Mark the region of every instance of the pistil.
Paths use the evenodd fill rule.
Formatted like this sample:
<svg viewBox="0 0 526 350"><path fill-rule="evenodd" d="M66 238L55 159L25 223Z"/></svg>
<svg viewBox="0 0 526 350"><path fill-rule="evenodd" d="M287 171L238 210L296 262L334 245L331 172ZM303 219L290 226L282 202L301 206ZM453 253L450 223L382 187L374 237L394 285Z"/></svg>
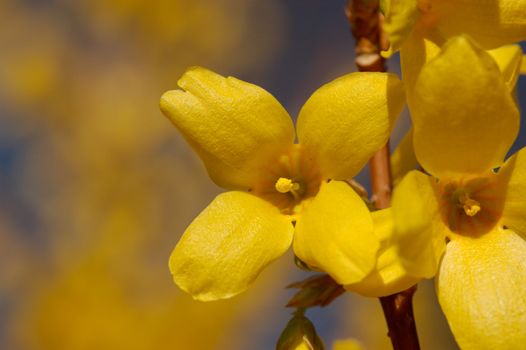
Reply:
<svg viewBox="0 0 526 350"><path fill-rule="evenodd" d="M480 203L474 199L470 198L469 194L465 192L461 192L463 193L460 193L458 199L461 206L462 204L465 214L471 217L475 216L481 209Z"/></svg>

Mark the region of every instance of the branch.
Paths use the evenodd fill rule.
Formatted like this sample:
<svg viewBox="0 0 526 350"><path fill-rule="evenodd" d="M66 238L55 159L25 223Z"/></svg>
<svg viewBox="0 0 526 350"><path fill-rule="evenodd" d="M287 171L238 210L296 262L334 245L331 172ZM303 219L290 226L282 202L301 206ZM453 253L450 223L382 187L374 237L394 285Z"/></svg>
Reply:
<svg viewBox="0 0 526 350"><path fill-rule="evenodd" d="M356 41L356 56L355 63L360 71L371 72L385 72L385 62L379 52L387 47L386 41L382 31L382 16L379 11L379 0L349 0L346 9L346 13L350 23L352 33ZM416 285L406 290L389 296L379 298L381 303L388 327L388 334L395 350L420 350L413 312L412 298L416 290ZM376 209L384 209L390 206L392 183L390 165L389 142L373 156L369 163L370 167L373 201Z"/></svg>

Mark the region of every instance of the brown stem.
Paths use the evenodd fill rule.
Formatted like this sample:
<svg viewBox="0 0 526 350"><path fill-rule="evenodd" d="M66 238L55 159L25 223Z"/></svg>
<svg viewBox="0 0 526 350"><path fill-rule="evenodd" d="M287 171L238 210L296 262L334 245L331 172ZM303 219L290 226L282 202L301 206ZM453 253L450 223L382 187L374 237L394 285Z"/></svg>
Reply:
<svg viewBox="0 0 526 350"><path fill-rule="evenodd" d="M390 206L391 194L391 182L392 184L391 175L390 163L389 141L385 146L376 152L370 160L369 163L371 178L371 185L373 197L372 201L376 209L383 209Z"/></svg>
<svg viewBox="0 0 526 350"><path fill-rule="evenodd" d="M418 350L420 349L413 313L412 298L418 286L414 285L408 289L398 293L380 298L381 303L388 327L388 334L394 349L407 350Z"/></svg>
<svg viewBox="0 0 526 350"><path fill-rule="evenodd" d="M383 16L379 13L379 0L349 0L345 10L350 23L352 33L356 41L356 56L355 63L360 71L373 72L385 72L385 62L379 52L386 47L386 41L382 31L382 24ZM416 285L406 290L389 296L381 297L380 300L388 328L388 334L395 350L420 350L413 312L412 298L416 290ZM389 142L375 154L369 162L374 206L378 209L384 209L390 206L392 183L390 165Z"/></svg>
<svg viewBox="0 0 526 350"><path fill-rule="evenodd" d="M385 72L385 60L380 54L380 50L385 48L386 44L381 29L381 22L384 20L379 11L379 0L349 0L345 10L348 19L351 27L351 31L356 41L356 54L355 63L360 71L375 72Z"/></svg>

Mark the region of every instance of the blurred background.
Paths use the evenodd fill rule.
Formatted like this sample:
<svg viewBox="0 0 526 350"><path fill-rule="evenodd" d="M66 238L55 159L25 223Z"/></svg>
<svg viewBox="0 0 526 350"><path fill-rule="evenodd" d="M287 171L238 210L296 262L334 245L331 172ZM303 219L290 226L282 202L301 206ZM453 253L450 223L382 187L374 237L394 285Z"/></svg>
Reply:
<svg viewBox="0 0 526 350"><path fill-rule="evenodd" d="M343 10L344 0L155 0L4 0L0 2L0 348L10 350L156 349L272 349L292 312L283 307L293 292L283 287L306 276L295 268L290 252L265 271L249 291L231 300L208 303L195 302L173 284L167 266L168 256L187 225L222 190L212 185L201 163L157 107L162 92L173 88L187 66L198 65L263 86L281 101L294 118L308 96L320 85L353 70L353 44ZM390 349L379 301L347 293L328 307L307 312L329 347L333 340L352 337L361 341L368 349ZM423 349L457 349L435 299L432 282L420 284L414 305ZM407 124L406 116L395 132L398 140ZM524 76L519 83L519 93L524 96L526 89ZM397 71L397 58L390 62L390 69ZM358 179L367 184L367 172Z"/></svg>

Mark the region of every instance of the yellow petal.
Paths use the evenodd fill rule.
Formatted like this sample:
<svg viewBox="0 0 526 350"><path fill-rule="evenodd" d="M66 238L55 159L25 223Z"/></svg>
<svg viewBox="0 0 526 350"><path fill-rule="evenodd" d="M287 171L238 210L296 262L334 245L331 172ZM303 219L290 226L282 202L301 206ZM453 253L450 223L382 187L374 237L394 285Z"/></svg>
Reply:
<svg viewBox="0 0 526 350"><path fill-rule="evenodd" d="M525 147L512 156L506 162L496 175L500 182L504 182L506 187L504 205L502 216L502 223L524 237L526 237L526 151Z"/></svg>
<svg viewBox="0 0 526 350"><path fill-rule="evenodd" d="M400 62L403 80L406 91L406 97L410 110L412 107L412 102L414 98L414 87L423 66L438 54L440 50L439 46L428 40L424 39L422 33L415 31L406 40L400 51Z"/></svg>
<svg viewBox="0 0 526 350"><path fill-rule="evenodd" d="M394 231L391 209L390 208L371 213L373 218L375 229L375 234L381 241L381 247L378 254L377 264L371 273L363 280L354 284L344 286L346 290L358 293L365 296L372 297L378 297L390 295L406 289L417 283L421 278L413 276L403 265L399 256Z"/></svg>
<svg viewBox="0 0 526 350"><path fill-rule="evenodd" d="M440 269L437 281L437 292L440 303L459 346L464 350L505 349L523 349L526 342L526 295L525 291L526 279L526 242L520 237L510 230L497 229L476 239L463 237L452 241L448 244Z"/></svg>
<svg viewBox="0 0 526 350"><path fill-rule="evenodd" d="M521 75L525 75L526 73L526 55L523 55L521 64L520 73Z"/></svg>
<svg viewBox="0 0 526 350"><path fill-rule="evenodd" d="M267 265L280 256L287 250L292 241L293 227L290 221L269 203L248 193L234 191L221 194L190 224L172 253L169 264L174 281L179 287L190 294L196 299L205 301L228 298L244 291Z"/></svg>
<svg viewBox="0 0 526 350"><path fill-rule="evenodd" d="M291 118L275 98L263 89L232 77L227 78L200 67L189 68L178 82L179 86L186 91L178 90L168 91L162 96L160 104L163 112L176 126L203 161L212 180L221 187L232 189L248 189L255 183L261 165L291 145L294 139L294 131Z"/></svg>
<svg viewBox="0 0 526 350"><path fill-rule="evenodd" d="M414 153L413 140L413 129L411 128L406 134L400 142L392 154L390 159L391 165L391 172L394 186L398 185L403 178L408 172L417 168L418 162Z"/></svg>
<svg viewBox="0 0 526 350"><path fill-rule="evenodd" d="M445 44L440 55L427 64L422 70L415 87L415 99L411 110L414 129L414 147L417 158L425 170L439 178L461 174L479 174L501 165L508 150L517 136L519 124L519 112L496 64L489 54L477 47L466 37L458 37Z"/></svg>
<svg viewBox="0 0 526 350"><path fill-rule="evenodd" d="M431 278L436 274L440 259L444 251L447 228L444 223L440 214L437 199L433 185L434 179L418 171L411 171L401 182L395 190L393 194L392 207L399 258L403 266L414 277Z"/></svg>
<svg viewBox="0 0 526 350"><path fill-rule="evenodd" d="M413 29L420 16L420 12L417 4L417 0L386 0L383 2L385 15L384 24L384 30L387 34L390 45L389 49L381 53L385 57L389 57L400 48Z"/></svg>
<svg viewBox="0 0 526 350"><path fill-rule="evenodd" d="M297 222L293 245L295 253L299 258L310 266L318 268L328 273L340 284L347 284L354 283L362 279L373 269L379 247L379 241L374 234L372 218L365 204L348 184L340 181L332 181L328 183L323 183L317 195L311 202L307 203Z"/></svg>
<svg viewBox="0 0 526 350"><path fill-rule="evenodd" d="M375 152L386 144L391 130L396 119L400 113L405 102L402 84L395 75L384 73L351 73L335 80L323 86L315 92L301 109L297 123L298 138L300 143L308 153L317 159L324 177L342 180L351 178L357 174Z"/></svg>
<svg viewBox="0 0 526 350"><path fill-rule="evenodd" d="M466 33L486 49L494 48L500 46L520 41L526 39L526 2L521 0L445 0L443 1L432 1L433 11L439 19L436 25L440 33L447 38Z"/></svg>
<svg viewBox="0 0 526 350"><path fill-rule="evenodd" d="M503 46L496 49L490 50L488 52L496 62L510 91L514 90L520 72L522 59L522 48L518 45L506 45L508 46Z"/></svg>

